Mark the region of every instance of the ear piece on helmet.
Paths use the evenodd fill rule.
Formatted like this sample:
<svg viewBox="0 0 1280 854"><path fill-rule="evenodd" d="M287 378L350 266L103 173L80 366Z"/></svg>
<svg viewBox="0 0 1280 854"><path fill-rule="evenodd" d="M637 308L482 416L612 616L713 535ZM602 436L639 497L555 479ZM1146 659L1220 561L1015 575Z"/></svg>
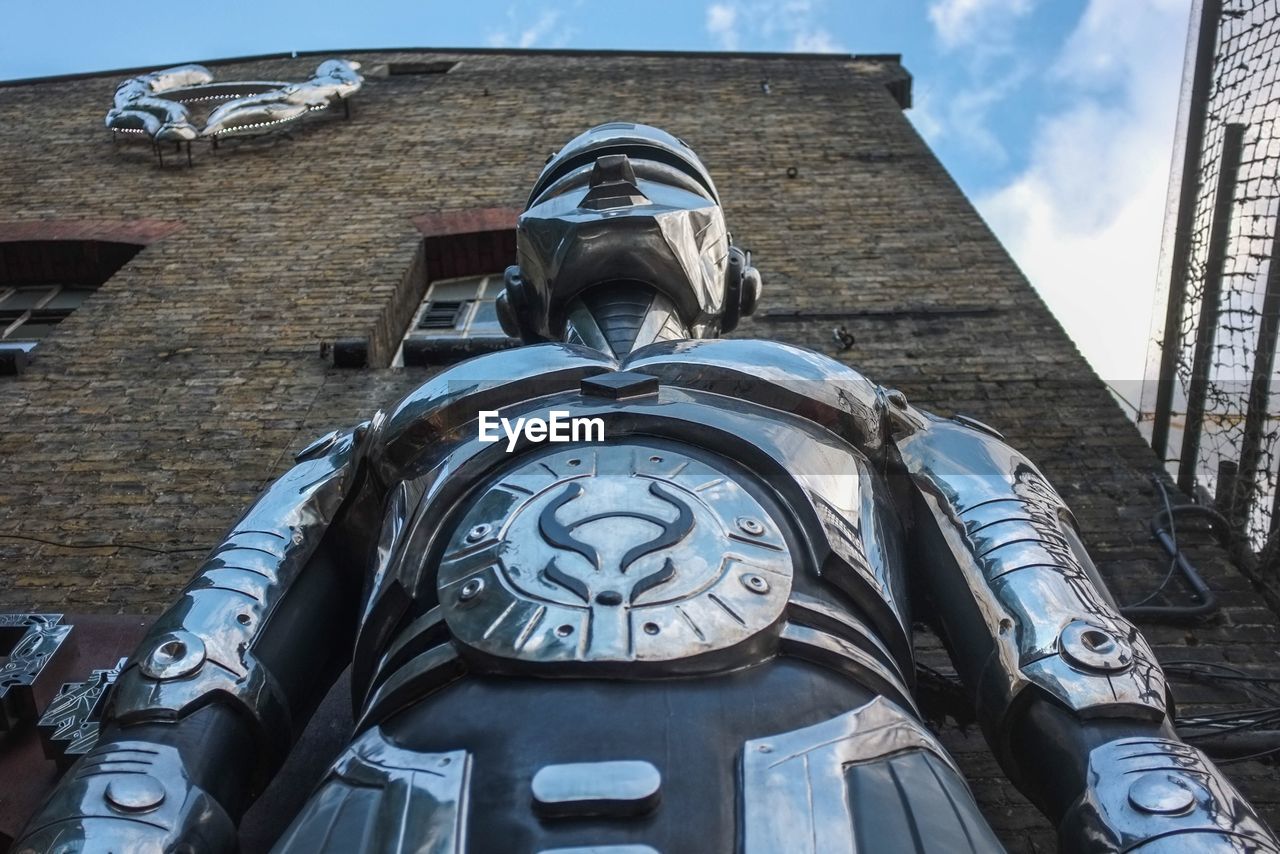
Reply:
<svg viewBox="0 0 1280 854"><path fill-rule="evenodd" d="M533 323L544 316L544 311L540 306L540 300L523 278L519 266L511 265L504 272L504 290L495 298L495 308L500 326L508 336L519 338L527 344L545 340L549 337L546 331L534 327Z"/></svg>
<svg viewBox="0 0 1280 854"><path fill-rule="evenodd" d="M762 281L759 271L750 265L750 255L734 245L729 247L726 272L725 308L721 319L720 330L726 333L736 328L741 317L751 316L757 306L762 287Z"/></svg>
<svg viewBox="0 0 1280 854"><path fill-rule="evenodd" d="M762 277L758 269L750 265L750 257L748 253L747 260L749 265L744 269L741 297L741 305L740 314L744 317L752 315L756 309L762 292Z"/></svg>

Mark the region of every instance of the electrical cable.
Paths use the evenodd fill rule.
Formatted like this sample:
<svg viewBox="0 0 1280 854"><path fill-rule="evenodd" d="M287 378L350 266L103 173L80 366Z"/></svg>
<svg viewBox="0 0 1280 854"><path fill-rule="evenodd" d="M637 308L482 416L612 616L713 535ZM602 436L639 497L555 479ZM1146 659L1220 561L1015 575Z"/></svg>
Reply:
<svg viewBox="0 0 1280 854"><path fill-rule="evenodd" d="M1127 609L1140 607L1145 605L1160 594L1171 580L1178 566L1177 556L1180 552L1177 542L1176 526L1173 516L1173 508L1168 495L1167 489L1158 477L1153 476L1152 481L1160 491L1169 521L1169 534L1174 553L1170 560L1168 570L1159 585L1147 596L1137 602L1122 606L1122 612Z"/></svg>
<svg viewBox="0 0 1280 854"><path fill-rule="evenodd" d="M158 554L180 554L202 552L209 550L204 547L174 548L161 548L126 542L82 543L63 542L34 536L14 534L0 534L0 539L5 539L25 541L69 549L93 549L114 548L131 549Z"/></svg>
<svg viewBox="0 0 1280 854"><path fill-rule="evenodd" d="M1153 475L1153 481L1161 493L1164 509L1153 518L1150 524L1152 535L1170 557L1171 561L1169 568L1159 585L1148 595L1139 601L1119 608L1122 615L1130 619L1176 622L1194 622L1215 613L1219 610L1216 596L1183 553L1178 543L1175 517L1179 515L1195 515L1207 518L1213 525L1213 532L1223 544L1231 528L1226 519L1216 511L1208 507L1193 504L1173 505L1162 481ZM1180 571L1199 604L1190 605L1153 605L1147 604L1166 589L1176 570Z"/></svg>

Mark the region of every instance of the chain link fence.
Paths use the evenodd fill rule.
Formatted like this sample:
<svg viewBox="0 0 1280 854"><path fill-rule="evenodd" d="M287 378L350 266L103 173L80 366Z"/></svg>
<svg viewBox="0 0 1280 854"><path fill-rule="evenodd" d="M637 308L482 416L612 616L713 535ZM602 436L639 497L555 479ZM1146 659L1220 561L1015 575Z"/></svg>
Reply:
<svg viewBox="0 0 1280 854"><path fill-rule="evenodd" d="M1233 524L1240 547L1261 556L1275 569L1271 532L1280 530L1277 469L1280 464L1280 396L1276 396L1276 340L1280 325L1280 262L1277 258L1280 193L1280 0L1200 0L1193 11L1179 129L1182 163L1175 164L1162 258L1161 287L1168 300L1163 324L1155 330L1152 365L1157 379L1144 384L1142 410L1149 421L1153 448L1176 469L1179 485L1188 492L1210 497Z"/></svg>

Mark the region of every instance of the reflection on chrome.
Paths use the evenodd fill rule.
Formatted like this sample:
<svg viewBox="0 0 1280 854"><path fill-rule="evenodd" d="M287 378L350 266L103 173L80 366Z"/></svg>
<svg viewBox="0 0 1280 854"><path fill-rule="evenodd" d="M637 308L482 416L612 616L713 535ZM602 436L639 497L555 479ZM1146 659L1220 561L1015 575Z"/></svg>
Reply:
<svg viewBox="0 0 1280 854"><path fill-rule="evenodd" d="M912 627L926 599L995 754L1017 786L1057 824L1065 851L1279 851L1275 838L1222 773L1197 748L1175 740L1162 668L1138 629L1117 611L1060 495L1033 463L981 423L933 416L836 359L776 342L714 339L755 308L761 277L730 241L717 191L700 159L674 135L618 121L577 136L546 164L516 231L518 264L508 270L497 309L505 330L527 344L450 366L368 423L321 437L243 515L125 666L104 715L104 744L69 772L15 850L221 850L234 842L233 819L278 767L334 676L349 664L354 737L275 849L286 852L526 850L812 852L1001 850L956 765L924 724L915 690ZM191 66L127 82L122 111L175 135L191 124L173 92L236 95L213 112L202 136L247 131L349 96L360 84L352 64L330 61L308 83L249 92L211 83ZM526 430L504 443L484 441L481 418L545 424L559 416L601 424L602 439L550 444Z"/></svg>
<svg viewBox="0 0 1280 854"><path fill-rule="evenodd" d="M106 115L106 125L111 131L142 134L156 142L187 142L238 135L252 135L275 131L299 121L310 113L344 103L361 89L363 82L359 62L332 58L320 64L310 78L300 84L278 81L241 81L218 83L207 68L193 64L161 70L125 80L116 89L113 108ZM192 105L221 101L208 115L201 128L192 119Z"/></svg>

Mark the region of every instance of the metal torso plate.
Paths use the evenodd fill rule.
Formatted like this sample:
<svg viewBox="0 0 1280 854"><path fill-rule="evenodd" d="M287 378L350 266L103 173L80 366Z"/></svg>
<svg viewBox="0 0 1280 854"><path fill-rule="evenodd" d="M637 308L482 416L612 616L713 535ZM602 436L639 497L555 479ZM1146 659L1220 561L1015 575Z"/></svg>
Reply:
<svg viewBox="0 0 1280 854"><path fill-rule="evenodd" d="M447 624L455 640L477 652L501 659L598 667L616 663L684 663L684 667L720 666L722 652L741 647L773 648L792 585L793 558L777 522L741 482L744 476L704 454L664 442L628 439L615 444L542 449L526 455L473 500L450 537L438 571L438 591Z"/></svg>

